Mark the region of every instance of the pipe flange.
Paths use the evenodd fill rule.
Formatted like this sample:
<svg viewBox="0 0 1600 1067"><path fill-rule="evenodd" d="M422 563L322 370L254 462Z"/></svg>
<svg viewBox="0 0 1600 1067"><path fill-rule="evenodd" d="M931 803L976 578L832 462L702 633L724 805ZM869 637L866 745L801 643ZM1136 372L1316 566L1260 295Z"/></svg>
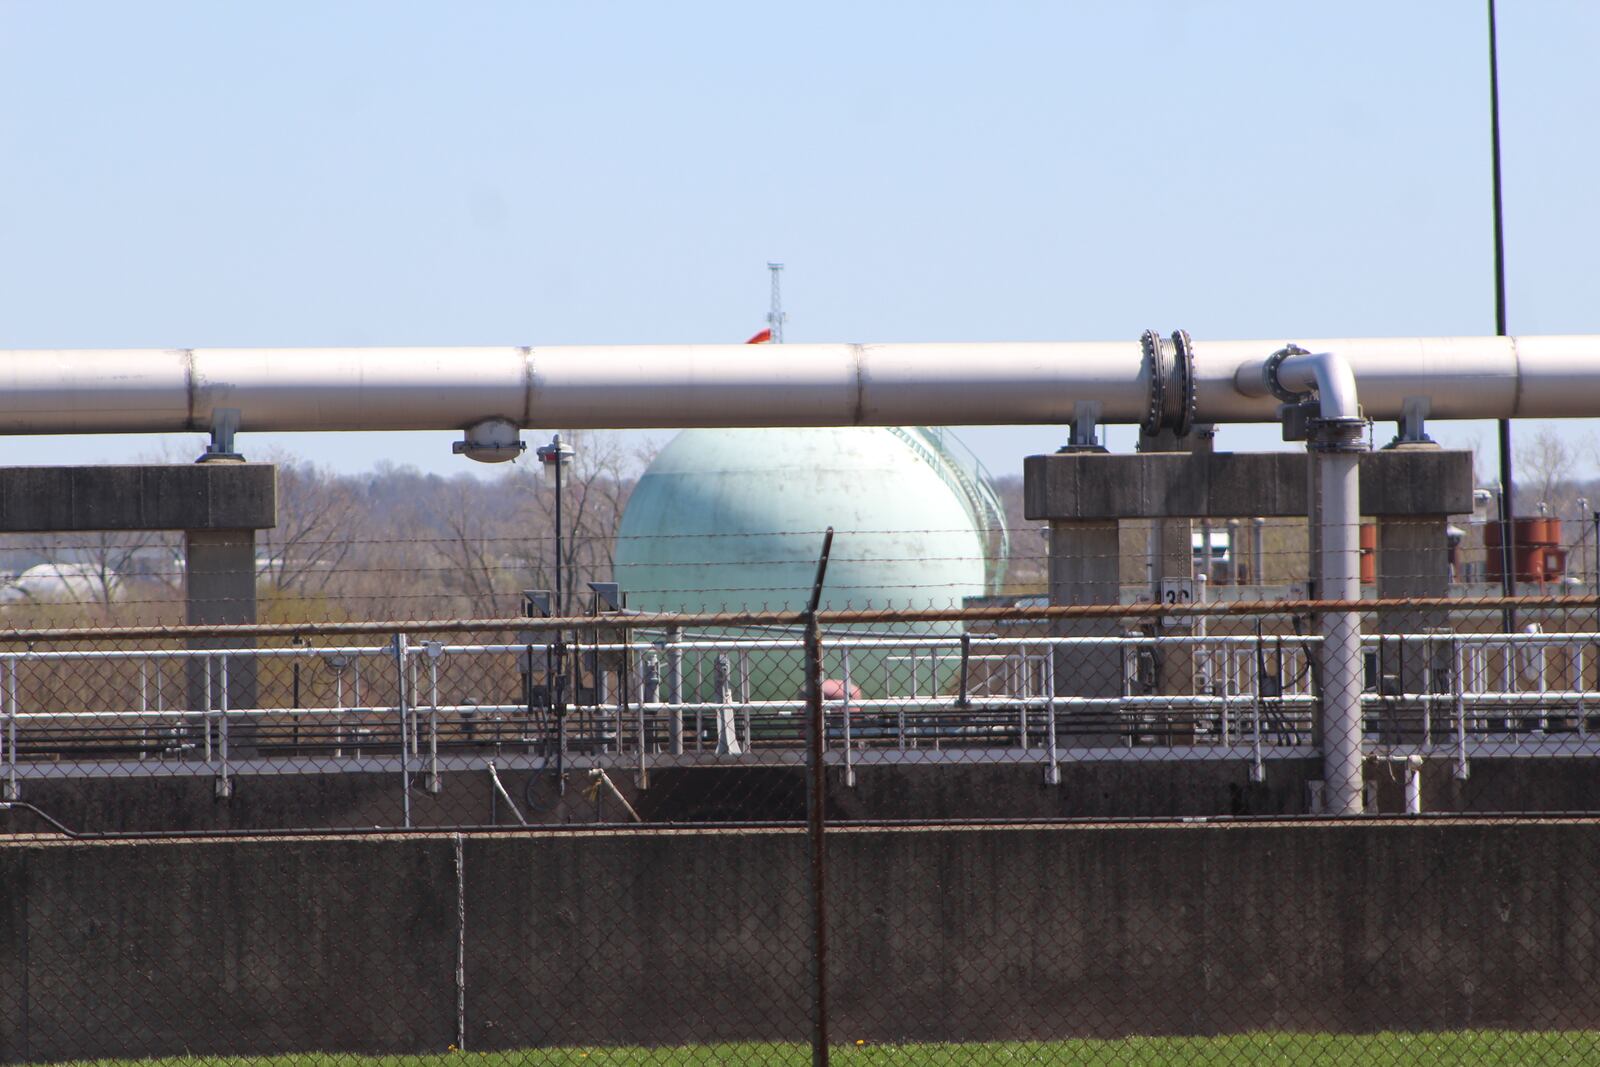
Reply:
<svg viewBox="0 0 1600 1067"><path fill-rule="evenodd" d="M1320 453L1361 453L1369 450L1366 439L1370 420L1360 417L1346 416L1331 418L1314 418L1307 421L1307 450Z"/></svg>
<svg viewBox="0 0 1600 1067"><path fill-rule="evenodd" d="M1311 395L1311 391L1297 392L1289 390L1281 384L1278 375L1278 370L1282 362L1290 356L1310 354L1308 350L1291 343L1269 356L1263 366L1263 374L1266 385L1275 397L1284 403L1293 404L1305 400Z"/></svg>
<svg viewBox="0 0 1600 1067"><path fill-rule="evenodd" d="M1161 338L1154 330L1146 330L1140 338L1143 355L1143 361L1148 383L1148 402L1145 416L1141 423L1141 432L1147 436L1156 436L1160 431L1164 420L1166 383L1168 377Z"/></svg>
<svg viewBox="0 0 1600 1067"><path fill-rule="evenodd" d="M1186 437L1192 432L1197 420L1197 399L1196 376L1194 372L1192 341L1187 332L1180 329L1172 334L1176 382L1175 390L1178 409L1172 421L1175 435L1180 438Z"/></svg>

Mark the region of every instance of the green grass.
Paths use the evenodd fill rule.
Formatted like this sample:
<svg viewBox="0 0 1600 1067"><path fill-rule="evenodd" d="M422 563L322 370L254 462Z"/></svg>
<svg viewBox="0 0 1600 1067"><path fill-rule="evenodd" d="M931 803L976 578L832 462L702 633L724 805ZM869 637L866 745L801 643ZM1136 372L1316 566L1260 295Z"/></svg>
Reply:
<svg viewBox="0 0 1600 1067"><path fill-rule="evenodd" d="M1037 1043L1003 1042L980 1044L842 1045L833 1051L832 1062L843 1067L935 1067L998 1064L1079 1064L1109 1067L1243 1067L1247 1065L1281 1065L1285 1067L1365 1067L1390 1064L1469 1065L1499 1064L1534 1067L1541 1065L1600 1064L1600 1032L1516 1032L1476 1031L1438 1034L1385 1034L1350 1036L1315 1034L1261 1034L1206 1038L1134 1038ZM435 1055L369 1057L334 1052L267 1057L198 1057L141 1061L141 1067L299 1067L342 1063L351 1067L691 1067L801 1067L810 1063L809 1048L788 1044L740 1044L651 1049L610 1047L526 1050L494 1053L446 1052ZM133 1061L99 1061L104 1067Z"/></svg>

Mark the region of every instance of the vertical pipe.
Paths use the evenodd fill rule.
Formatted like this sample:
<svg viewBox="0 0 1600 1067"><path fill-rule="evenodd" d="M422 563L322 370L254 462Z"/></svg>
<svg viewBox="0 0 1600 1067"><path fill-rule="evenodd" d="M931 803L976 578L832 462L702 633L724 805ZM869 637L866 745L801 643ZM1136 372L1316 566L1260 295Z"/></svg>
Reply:
<svg viewBox="0 0 1600 1067"><path fill-rule="evenodd" d="M681 706L682 686L682 651L679 645L682 639L682 628L672 627L667 630L667 661L666 696L669 707L669 734L670 750L673 755L682 755L684 751L683 732L683 710Z"/></svg>
<svg viewBox="0 0 1600 1067"><path fill-rule="evenodd" d="M336 713L334 719L334 731L335 741L334 758L343 758L343 703L344 689L343 682L344 666L335 667L335 685Z"/></svg>
<svg viewBox="0 0 1600 1067"><path fill-rule="evenodd" d="M1351 610L1323 612L1320 618L1321 634L1324 771L1330 814L1357 815L1363 811L1360 616ZM1359 454L1325 450L1316 454L1320 471L1321 536L1321 598L1350 602L1359 599Z"/></svg>
<svg viewBox="0 0 1600 1067"><path fill-rule="evenodd" d="M1010 690L1018 696L1019 747L1025 752L1030 748L1028 706L1027 693L1018 672L1012 671ZM1024 661L1022 670L1026 670Z"/></svg>
<svg viewBox="0 0 1600 1067"><path fill-rule="evenodd" d="M1408 815L1419 815L1422 811L1421 777L1423 762L1421 756L1411 755L1405 761L1404 775L1405 795L1405 810Z"/></svg>
<svg viewBox="0 0 1600 1067"><path fill-rule="evenodd" d="M1046 774L1046 784L1057 785L1061 782L1058 759L1056 689L1054 667L1056 658L1053 653L1045 657L1044 663L1046 692L1048 760Z"/></svg>
<svg viewBox="0 0 1600 1067"><path fill-rule="evenodd" d="M1436 667L1439 657L1434 638L1430 636L1424 640L1424 667L1422 675L1427 680L1421 695L1421 712L1422 716L1421 737L1421 746L1424 751L1430 751L1432 744L1434 691L1438 688L1435 682Z"/></svg>
<svg viewBox="0 0 1600 1067"><path fill-rule="evenodd" d="M1262 698L1261 688L1264 674L1265 656L1262 644L1262 626L1258 618L1256 626L1255 667L1255 682L1252 687L1251 708L1252 760L1249 779L1257 783L1265 779L1262 752ZM1280 660L1278 677L1280 681L1279 696L1283 695L1281 683L1282 673Z"/></svg>
<svg viewBox="0 0 1600 1067"><path fill-rule="evenodd" d="M229 780L229 657L223 654L220 658L219 677L220 699L220 715L218 727L220 767L219 795L228 796L232 792Z"/></svg>
<svg viewBox="0 0 1600 1067"><path fill-rule="evenodd" d="M1225 744L1232 733L1230 696L1238 692L1237 664L1235 650L1226 645L1207 651L1208 663L1206 672L1212 683L1213 693L1222 699L1221 714L1222 736Z"/></svg>
<svg viewBox="0 0 1600 1067"><path fill-rule="evenodd" d="M212 747L212 713L214 701L214 664L211 656L206 654L203 658L205 680L204 689L204 707L202 717L204 738L203 751L204 761L209 765L213 762Z"/></svg>
<svg viewBox="0 0 1600 1067"><path fill-rule="evenodd" d="M410 720L409 724L411 744L411 755L414 760L420 759L421 732L418 711L418 703L416 695L420 690L418 682L418 661L416 657L409 657L407 673L409 687L408 692L409 696Z"/></svg>
<svg viewBox="0 0 1600 1067"><path fill-rule="evenodd" d="M643 665L643 676L641 680L641 723L645 717L645 707L659 704L661 693L661 665L659 659L653 651L646 655Z"/></svg>
<svg viewBox="0 0 1600 1067"><path fill-rule="evenodd" d="M141 659L139 664L140 714L140 725L139 734L140 742L138 758L142 761L148 756L145 744L148 737L148 714L149 709L148 688L148 674L149 660Z"/></svg>
<svg viewBox="0 0 1600 1067"><path fill-rule="evenodd" d="M402 798L403 827L411 829L410 772L408 725L409 707L407 665L407 638L403 632L394 634L393 649L396 671L397 701Z"/></svg>
<svg viewBox="0 0 1600 1067"><path fill-rule="evenodd" d="M429 660L430 695L428 755L429 759L429 773L428 786L431 793L441 792L441 783L439 775L438 752L438 692L437 655L430 655Z"/></svg>
<svg viewBox="0 0 1600 1067"><path fill-rule="evenodd" d="M636 709L636 720L638 753L637 788L642 789L648 788L647 748L646 722L643 693ZM619 682L620 698L625 718L628 702L632 699L631 632L624 630L621 635L622 653ZM621 736L619 731L619 756L622 750Z"/></svg>
<svg viewBox="0 0 1600 1067"><path fill-rule="evenodd" d="M855 784L855 775L853 759L852 714L851 693L850 650L846 648L841 651L842 661L842 711L844 766L845 785L852 788Z"/></svg>
<svg viewBox="0 0 1600 1067"><path fill-rule="evenodd" d="M714 661L714 684L717 706L717 753L727 755L742 755L743 750L739 740L733 706L733 696L730 658L725 654L718 654Z"/></svg>
<svg viewBox="0 0 1600 1067"><path fill-rule="evenodd" d="M740 699L743 734L743 741L746 751L750 750L753 746L752 714L747 695L741 695ZM743 680L741 675L741 688L743 685Z"/></svg>

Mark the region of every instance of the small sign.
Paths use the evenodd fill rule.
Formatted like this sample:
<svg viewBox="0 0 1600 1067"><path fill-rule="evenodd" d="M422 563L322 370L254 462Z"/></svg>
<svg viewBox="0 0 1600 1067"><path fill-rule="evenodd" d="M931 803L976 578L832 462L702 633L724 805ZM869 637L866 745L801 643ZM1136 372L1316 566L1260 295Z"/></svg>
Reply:
<svg viewBox="0 0 1600 1067"><path fill-rule="evenodd" d="M1185 606L1194 602L1194 581L1190 578L1162 578L1159 584L1159 595L1160 603L1165 606ZM1161 623L1164 627L1190 625L1189 617L1163 617Z"/></svg>

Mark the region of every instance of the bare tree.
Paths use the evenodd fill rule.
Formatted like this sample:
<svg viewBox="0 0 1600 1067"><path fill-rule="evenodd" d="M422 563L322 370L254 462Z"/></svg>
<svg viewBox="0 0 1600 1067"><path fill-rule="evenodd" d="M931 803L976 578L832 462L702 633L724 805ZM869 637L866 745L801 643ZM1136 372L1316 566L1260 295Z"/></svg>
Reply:
<svg viewBox="0 0 1600 1067"><path fill-rule="evenodd" d="M562 475L563 512L560 545L563 579L562 614L572 614L582 609L588 582L612 579L616 536L626 504L637 478L634 472L655 457L653 448L629 454L616 434L582 431L563 434L563 439L575 448L572 462ZM552 585L556 547L553 488L518 471L516 485L520 506L515 525L525 534L513 549L520 574L528 584L541 587Z"/></svg>
<svg viewBox="0 0 1600 1067"><path fill-rule="evenodd" d="M436 514L446 536L440 539L438 552L448 566L447 575L451 592L464 598L467 612L489 617L498 616L505 605L500 602L512 593L507 565L507 532L501 516L493 506L495 493L485 493L485 487L466 474L452 480Z"/></svg>
<svg viewBox="0 0 1600 1067"><path fill-rule="evenodd" d="M272 460L278 464L277 526L262 532L261 547L265 558L263 576L271 590L278 593L313 593L325 591L341 567L349 561L361 535L363 511L357 490L348 479L335 477L311 464L276 455Z"/></svg>
<svg viewBox="0 0 1600 1067"><path fill-rule="evenodd" d="M1577 458L1575 451L1564 436L1548 429L1541 429L1530 441L1520 444L1515 453L1519 479L1515 500L1519 511L1527 511L1541 503L1548 504L1554 514L1560 515L1569 510L1576 494L1573 489Z"/></svg>

